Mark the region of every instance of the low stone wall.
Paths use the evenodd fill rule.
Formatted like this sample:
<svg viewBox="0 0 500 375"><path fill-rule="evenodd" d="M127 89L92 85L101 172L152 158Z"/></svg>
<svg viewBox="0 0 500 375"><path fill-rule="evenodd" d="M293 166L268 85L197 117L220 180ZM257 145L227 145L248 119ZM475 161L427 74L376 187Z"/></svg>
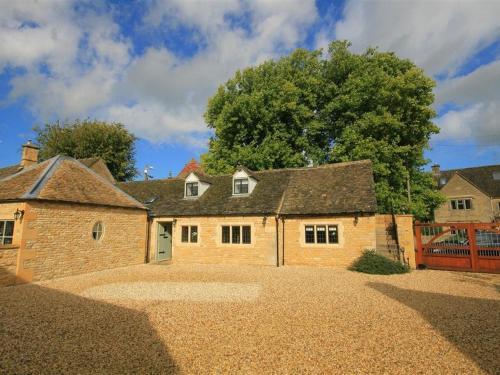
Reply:
<svg viewBox="0 0 500 375"><path fill-rule="evenodd" d="M413 229L413 215L395 215L394 221L397 229L397 234L394 228L393 216L389 214L376 214L376 248L378 252L392 259L403 261L408 264L413 268L415 268L415 253ZM399 242L399 248L404 251L398 251L398 240Z"/></svg>

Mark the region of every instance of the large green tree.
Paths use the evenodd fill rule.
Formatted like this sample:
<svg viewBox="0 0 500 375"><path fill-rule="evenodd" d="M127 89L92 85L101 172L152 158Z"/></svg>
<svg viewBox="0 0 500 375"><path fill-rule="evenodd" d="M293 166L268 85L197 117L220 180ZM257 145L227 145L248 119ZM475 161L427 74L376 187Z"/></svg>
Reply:
<svg viewBox="0 0 500 375"><path fill-rule="evenodd" d="M380 212L413 212L419 220L429 218L434 208L443 201L430 175L422 170L428 161L424 158L424 150L428 147L430 136L440 131L431 119L436 115L432 107L434 81L411 61L397 57L394 53L382 52L372 48L361 54L351 52L347 41L331 42L327 53L298 49L288 56L237 72L234 77L221 86L209 101L205 116L206 122L215 132L209 143L209 150L202 158L203 165L209 173L217 174L231 172L238 163L256 170L272 168L293 167L365 159L373 160L378 204Z"/></svg>
<svg viewBox="0 0 500 375"><path fill-rule="evenodd" d="M121 123L110 123L94 120L77 120L70 123L59 123L61 122L48 123L43 126L36 126L34 129L37 134L37 142L40 147L40 157L42 161L57 155L65 155L80 159L80 158L99 157L103 159L115 179L119 181L131 180L137 173L135 167L135 145L136 137L127 130Z"/></svg>

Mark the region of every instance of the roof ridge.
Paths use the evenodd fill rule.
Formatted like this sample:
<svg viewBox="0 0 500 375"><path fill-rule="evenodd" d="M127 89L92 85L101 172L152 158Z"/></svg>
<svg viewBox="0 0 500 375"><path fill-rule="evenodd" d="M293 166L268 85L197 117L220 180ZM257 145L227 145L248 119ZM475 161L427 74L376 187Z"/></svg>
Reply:
<svg viewBox="0 0 500 375"><path fill-rule="evenodd" d="M67 160L74 161L92 174L100 180L111 187L114 190L120 193L125 196L129 199L138 204L142 207L146 208L143 204L133 197L119 188L114 184L110 181L105 178L91 168L86 166L85 164L81 162L77 159L66 156L63 156L64 160Z"/></svg>
<svg viewBox="0 0 500 375"><path fill-rule="evenodd" d="M494 167L499 167L500 169L500 164L488 164L490 165L476 166L474 167L458 168L443 170L442 169L441 173L446 172L454 172L473 169L489 168Z"/></svg>
<svg viewBox="0 0 500 375"><path fill-rule="evenodd" d="M31 187L26 193L22 195L22 198L30 199L35 198L51 176L52 176L55 171L60 163L62 156L58 155L48 160L52 160L39 176L35 182Z"/></svg>

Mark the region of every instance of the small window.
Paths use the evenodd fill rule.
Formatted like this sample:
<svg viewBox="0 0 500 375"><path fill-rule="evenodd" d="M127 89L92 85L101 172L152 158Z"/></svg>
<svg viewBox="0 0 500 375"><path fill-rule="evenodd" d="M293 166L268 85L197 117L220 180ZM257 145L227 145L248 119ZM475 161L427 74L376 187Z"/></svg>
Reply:
<svg viewBox="0 0 500 375"><path fill-rule="evenodd" d="M186 197L194 197L198 196L198 182L194 182L190 183L186 183Z"/></svg>
<svg viewBox="0 0 500 375"><path fill-rule="evenodd" d="M104 228L102 222L99 221L95 223L92 230L92 236L95 241L99 241L102 237Z"/></svg>
<svg viewBox="0 0 500 375"><path fill-rule="evenodd" d="M338 226L336 225L329 225L328 228L328 242L337 244L338 242Z"/></svg>
<svg viewBox="0 0 500 375"><path fill-rule="evenodd" d="M250 244L251 242L251 227L249 226L242 226L242 243L245 244Z"/></svg>
<svg viewBox="0 0 500 375"><path fill-rule="evenodd" d="M197 243L198 241L198 226L182 226L181 231L181 242L186 243Z"/></svg>
<svg viewBox="0 0 500 375"><path fill-rule="evenodd" d="M308 243L315 243L314 228L314 226L306 226L305 229L305 242Z"/></svg>
<svg viewBox="0 0 500 375"><path fill-rule="evenodd" d="M466 199L452 199L450 202L452 211L453 210L471 210L472 208L472 199L468 198Z"/></svg>
<svg viewBox="0 0 500 375"><path fill-rule="evenodd" d="M305 244L338 244L339 242L338 225L305 225Z"/></svg>
<svg viewBox="0 0 500 375"><path fill-rule="evenodd" d="M181 241L181 242L186 243L189 241L189 226L182 226Z"/></svg>
<svg viewBox="0 0 500 375"><path fill-rule="evenodd" d="M234 182L234 194L248 194L248 178L245 178L241 179L235 179Z"/></svg>
<svg viewBox="0 0 500 375"><path fill-rule="evenodd" d="M8 245L13 243L14 223L14 221L10 220L6 220L4 221L0 221L0 245Z"/></svg>
<svg viewBox="0 0 500 375"><path fill-rule="evenodd" d="M230 227L228 226L222 226L222 243L230 243Z"/></svg>
<svg viewBox="0 0 500 375"><path fill-rule="evenodd" d="M327 242L326 237L326 227L324 226L316 226L316 242L319 243L325 243Z"/></svg>
<svg viewBox="0 0 500 375"><path fill-rule="evenodd" d="M197 243L198 241L198 227L196 226L191 226L190 231L190 242L193 243Z"/></svg>
<svg viewBox="0 0 500 375"><path fill-rule="evenodd" d="M241 242L240 233L240 226L232 226L232 243L234 244L238 244Z"/></svg>

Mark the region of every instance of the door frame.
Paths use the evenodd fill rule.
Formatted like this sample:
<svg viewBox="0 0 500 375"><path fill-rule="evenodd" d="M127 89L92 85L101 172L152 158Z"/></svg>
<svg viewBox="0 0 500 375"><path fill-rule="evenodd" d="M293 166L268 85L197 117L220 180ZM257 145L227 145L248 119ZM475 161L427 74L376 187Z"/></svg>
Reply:
<svg viewBox="0 0 500 375"><path fill-rule="evenodd" d="M164 221L159 221L157 222L156 233L156 247L155 258L156 262L168 261L172 260L173 254L173 244L174 228L174 224L172 220L168 220ZM170 224L170 235L171 239L170 248L170 256L171 257L160 260L159 261L160 239L160 232L159 230L160 226L164 226L166 224Z"/></svg>

